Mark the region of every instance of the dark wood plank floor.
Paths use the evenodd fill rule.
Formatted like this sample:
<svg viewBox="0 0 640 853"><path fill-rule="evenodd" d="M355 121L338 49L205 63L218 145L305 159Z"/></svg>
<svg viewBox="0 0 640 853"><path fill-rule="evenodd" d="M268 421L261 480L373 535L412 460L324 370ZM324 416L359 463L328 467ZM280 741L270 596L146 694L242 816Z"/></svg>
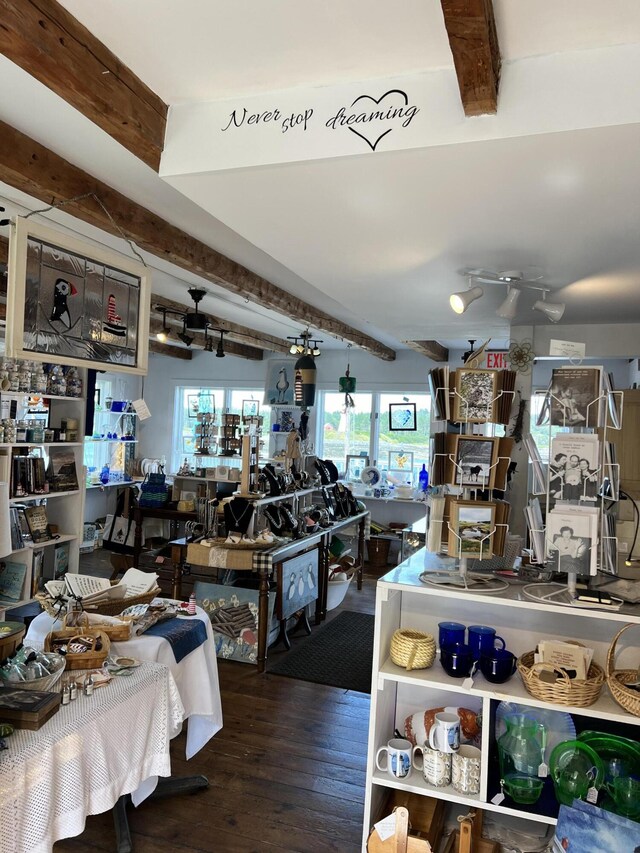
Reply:
<svg viewBox="0 0 640 853"><path fill-rule="evenodd" d="M177 775L206 774L211 788L198 794L148 801L138 809L129 809L135 853L210 853L358 853L361 842L369 705L369 695L270 675L258 676L252 666L226 661L218 661L225 727L189 762L184 759L184 734L172 741L172 770ZM55 853L115 850L115 839L111 814L89 817L84 834L55 844ZM340 609L374 612L375 577L366 577L362 591L358 592L354 583ZM303 636L293 639L294 647L307 640ZM274 650L269 653L270 659L285 652Z"/></svg>

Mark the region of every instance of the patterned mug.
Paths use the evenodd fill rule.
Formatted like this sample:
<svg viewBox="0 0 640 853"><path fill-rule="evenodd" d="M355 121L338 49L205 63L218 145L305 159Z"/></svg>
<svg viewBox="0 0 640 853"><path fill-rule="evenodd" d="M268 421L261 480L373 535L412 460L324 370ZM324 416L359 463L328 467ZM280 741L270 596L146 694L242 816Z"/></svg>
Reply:
<svg viewBox="0 0 640 853"><path fill-rule="evenodd" d="M478 795L480 791L480 780L481 750L476 747L468 745L462 745L452 758L452 785L457 792L466 795Z"/></svg>
<svg viewBox="0 0 640 853"><path fill-rule="evenodd" d="M426 782L434 787L443 787L449 785L451 781L452 753L443 752L430 747L427 742L423 745L416 745L413 750L413 767L422 772ZM418 761L418 755L422 752L422 759Z"/></svg>

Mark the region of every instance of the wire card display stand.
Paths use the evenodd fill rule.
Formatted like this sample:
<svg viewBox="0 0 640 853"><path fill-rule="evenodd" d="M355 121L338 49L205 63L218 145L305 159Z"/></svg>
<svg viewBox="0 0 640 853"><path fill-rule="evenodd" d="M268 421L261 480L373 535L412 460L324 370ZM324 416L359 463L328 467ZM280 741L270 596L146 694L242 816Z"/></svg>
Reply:
<svg viewBox="0 0 640 853"><path fill-rule="evenodd" d="M513 403L513 399L515 395L515 390L500 390L498 394L485 404L480 407L477 403L471 402L466 398L456 389L451 389L437 388L438 393L444 392L448 393L450 397L458 400L458 414L465 414L466 416L453 422L465 424L471 423L484 424L488 423L495 424L494 416L497 410L496 402L507 395L511 396L511 406ZM469 418L469 408L485 408L485 417L481 417ZM450 411L454 411L453 410L450 399Z"/></svg>
<svg viewBox="0 0 640 853"><path fill-rule="evenodd" d="M583 484L583 494L579 500L585 505L597 506L597 496L602 494L605 478L612 486L612 496L607 500L618 501L620 474L620 465L607 460L607 430L612 429L618 430L622 429L624 398L623 392L610 390L602 393L587 405L585 423L593 426L581 426L567 423L567 408L564 402L550 392L546 394L543 409L549 418L548 431L548 447L552 446L551 426L551 412L553 400L564 412L562 427L581 430L579 434L593 434L595 430L600 429L599 465L591 476L603 474L597 478L596 497L586 495L587 479ZM557 582L530 583L523 587L523 592L528 599L540 602L549 602L578 608L581 604L577 599L577 572L567 571L567 585ZM600 506L599 516L596 571L617 574L618 537L609 535L606 526L606 514ZM546 495L545 518L549 515L551 498L550 488L551 475L550 463L547 467L546 492L537 493ZM530 534L541 534L544 538L545 557L553 548L545 529L530 528ZM619 398L619 414L618 427L611 421L612 397ZM562 558L571 559L570 555L558 554L558 572L562 572ZM532 549L531 565L546 565L546 561L536 560ZM590 416L590 409L598 406L595 425ZM613 550L607 548L606 543L612 543ZM623 602L614 598L614 602ZM612 561L611 552L615 555Z"/></svg>

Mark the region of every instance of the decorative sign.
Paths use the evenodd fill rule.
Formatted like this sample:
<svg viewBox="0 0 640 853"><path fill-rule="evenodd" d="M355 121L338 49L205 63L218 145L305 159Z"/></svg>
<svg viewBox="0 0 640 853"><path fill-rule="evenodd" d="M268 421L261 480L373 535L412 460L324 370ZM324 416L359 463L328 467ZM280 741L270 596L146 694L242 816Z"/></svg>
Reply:
<svg viewBox="0 0 640 853"><path fill-rule="evenodd" d="M418 77L366 81L304 90L297 89L202 104L185 104L172 107L161 171L163 176L215 171L246 166L380 152L422 146L424 142L424 133L429 127L424 93L417 84Z"/></svg>
<svg viewBox="0 0 640 853"><path fill-rule="evenodd" d="M581 359L585 357L586 353L586 344L584 343L557 340L551 339L549 355L554 356L568 358L576 358Z"/></svg>

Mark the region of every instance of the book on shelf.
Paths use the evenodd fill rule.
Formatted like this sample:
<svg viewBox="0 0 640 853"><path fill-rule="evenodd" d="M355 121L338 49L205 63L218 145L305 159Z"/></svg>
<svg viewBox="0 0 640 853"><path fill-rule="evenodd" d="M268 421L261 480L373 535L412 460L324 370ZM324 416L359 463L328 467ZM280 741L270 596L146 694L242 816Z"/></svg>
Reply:
<svg viewBox="0 0 640 853"><path fill-rule="evenodd" d="M27 506L23 511L33 543L51 540L52 537L49 528L46 506L41 505L39 506Z"/></svg>
<svg viewBox="0 0 640 853"><path fill-rule="evenodd" d="M45 577L44 576L44 563L45 553L44 549L38 548L40 549L34 549L32 559L31 595L32 599L38 593L44 590Z"/></svg>
<svg viewBox="0 0 640 853"><path fill-rule="evenodd" d="M49 487L51 492L70 491L78 490L78 482L74 449L65 447L51 447L49 455L49 464L47 468L47 479L49 483Z"/></svg>
<svg viewBox="0 0 640 853"><path fill-rule="evenodd" d="M4 560L0 562L0 600L19 601L22 597L22 592L27 569L26 565L12 561Z"/></svg>
<svg viewBox="0 0 640 853"><path fill-rule="evenodd" d="M48 581L45 585L46 591L54 598L59 596L80 598L85 606L98 605L108 601L131 598L150 592L157 587L158 574L151 572L144 572L131 567L125 574L119 583L112 585L109 579L66 572L63 580Z"/></svg>
<svg viewBox="0 0 640 853"><path fill-rule="evenodd" d="M12 496L17 496L37 494L45 494L46 488L46 475L44 458L37 456L33 456L22 453L15 453L12 458L12 483L11 490Z"/></svg>
<svg viewBox="0 0 640 853"><path fill-rule="evenodd" d="M23 534L20 517L20 513L18 507L10 507L9 510L12 550L16 551L24 548L26 540Z"/></svg>
<svg viewBox="0 0 640 853"><path fill-rule="evenodd" d="M69 565L69 559L70 549L68 541L54 545L54 579L58 579L64 575L68 571Z"/></svg>

